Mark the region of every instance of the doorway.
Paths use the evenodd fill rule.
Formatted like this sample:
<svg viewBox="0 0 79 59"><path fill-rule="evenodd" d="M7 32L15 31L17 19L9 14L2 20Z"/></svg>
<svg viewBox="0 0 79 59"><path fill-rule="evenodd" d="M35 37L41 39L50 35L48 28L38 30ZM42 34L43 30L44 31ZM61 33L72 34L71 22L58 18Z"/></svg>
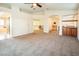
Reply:
<svg viewBox="0 0 79 59"><path fill-rule="evenodd" d="M43 32L43 24L41 20L39 19L34 19L33 22L33 32L35 33L39 33Z"/></svg>
<svg viewBox="0 0 79 59"><path fill-rule="evenodd" d="M56 15L51 16L49 17L50 25L50 31L48 32L58 32L59 30L59 24L60 16Z"/></svg>
<svg viewBox="0 0 79 59"><path fill-rule="evenodd" d="M8 12L0 12L0 40L6 39L10 37L10 13Z"/></svg>

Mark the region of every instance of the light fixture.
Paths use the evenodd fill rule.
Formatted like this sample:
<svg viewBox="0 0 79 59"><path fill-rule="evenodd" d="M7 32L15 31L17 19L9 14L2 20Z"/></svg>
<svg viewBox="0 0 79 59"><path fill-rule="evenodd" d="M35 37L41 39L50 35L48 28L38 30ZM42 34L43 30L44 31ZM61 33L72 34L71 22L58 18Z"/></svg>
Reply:
<svg viewBox="0 0 79 59"><path fill-rule="evenodd" d="M42 8L41 7L43 6L39 3L30 3L28 4L32 4L31 8L36 9L36 7ZM28 3L23 3L26 4Z"/></svg>
<svg viewBox="0 0 79 59"><path fill-rule="evenodd" d="M37 4L36 3L32 3L32 7L34 10L37 6Z"/></svg>
<svg viewBox="0 0 79 59"><path fill-rule="evenodd" d="M37 6L36 3L33 3L33 7L36 7Z"/></svg>
<svg viewBox="0 0 79 59"><path fill-rule="evenodd" d="M43 6L38 3L32 3L32 8L35 9L36 7L40 7L41 8Z"/></svg>

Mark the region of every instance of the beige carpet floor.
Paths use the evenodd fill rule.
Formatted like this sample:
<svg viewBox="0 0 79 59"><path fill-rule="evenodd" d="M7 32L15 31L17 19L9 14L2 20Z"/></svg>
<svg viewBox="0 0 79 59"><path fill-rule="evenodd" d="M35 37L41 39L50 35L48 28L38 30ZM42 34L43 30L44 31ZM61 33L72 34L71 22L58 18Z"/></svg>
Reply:
<svg viewBox="0 0 79 59"><path fill-rule="evenodd" d="M49 34L43 33L37 33L39 34L35 33L33 33L31 34L18 36L13 38L2 40L0 40L0 56L78 56L79 54L79 42L76 38L72 37L64 36L60 36L56 33L47 33Z"/></svg>

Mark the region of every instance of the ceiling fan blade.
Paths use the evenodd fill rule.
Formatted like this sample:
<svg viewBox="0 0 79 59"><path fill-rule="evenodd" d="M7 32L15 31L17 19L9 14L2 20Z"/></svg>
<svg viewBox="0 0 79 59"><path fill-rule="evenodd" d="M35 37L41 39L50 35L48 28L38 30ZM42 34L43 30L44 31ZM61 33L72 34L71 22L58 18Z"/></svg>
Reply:
<svg viewBox="0 0 79 59"><path fill-rule="evenodd" d="M31 8L34 8L34 6L37 6L41 8L43 6L38 3L23 3L26 4L32 4Z"/></svg>
<svg viewBox="0 0 79 59"><path fill-rule="evenodd" d="M41 7L43 6L38 3L37 4L36 2L37 6Z"/></svg>

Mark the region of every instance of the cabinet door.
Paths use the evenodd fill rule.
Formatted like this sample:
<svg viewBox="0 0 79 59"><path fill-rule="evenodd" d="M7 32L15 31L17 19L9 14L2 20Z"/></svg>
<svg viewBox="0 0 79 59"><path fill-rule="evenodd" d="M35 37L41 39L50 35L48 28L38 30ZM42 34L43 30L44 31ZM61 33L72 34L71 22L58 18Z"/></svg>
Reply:
<svg viewBox="0 0 79 59"><path fill-rule="evenodd" d="M77 29L76 28L72 28L72 36L76 37L77 35Z"/></svg>
<svg viewBox="0 0 79 59"><path fill-rule="evenodd" d="M66 32L67 34L65 35L70 36L71 36L71 29L69 28L65 29L67 30Z"/></svg>
<svg viewBox="0 0 79 59"><path fill-rule="evenodd" d="M67 35L66 34L67 31L65 30L67 29L63 27L63 35Z"/></svg>

